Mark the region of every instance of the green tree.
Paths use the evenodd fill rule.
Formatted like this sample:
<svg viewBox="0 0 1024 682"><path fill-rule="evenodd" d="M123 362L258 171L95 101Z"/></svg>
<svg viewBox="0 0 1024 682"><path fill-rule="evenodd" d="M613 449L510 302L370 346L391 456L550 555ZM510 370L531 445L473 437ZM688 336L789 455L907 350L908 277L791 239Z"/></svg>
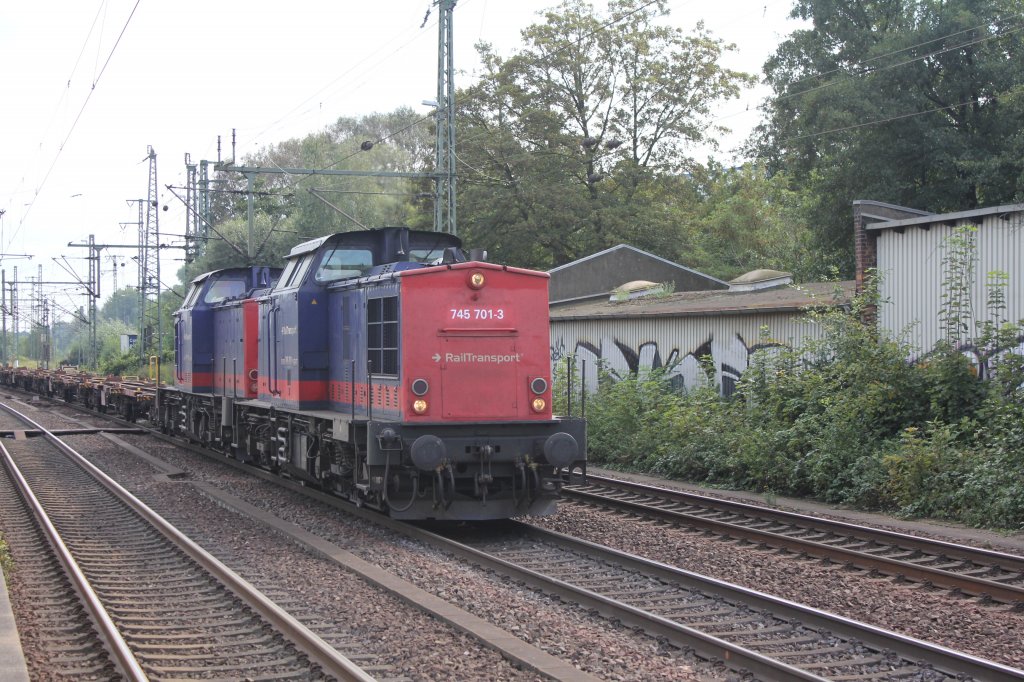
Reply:
<svg viewBox="0 0 1024 682"><path fill-rule="evenodd" d="M389 225L431 226L432 204L424 203L423 193L428 191L427 200L432 197L430 182L398 178L281 173L254 173L254 223L250 245L247 198L247 179L240 173L223 173L217 178L211 234L201 258L179 270L179 279L186 283L199 274L217 269L255 264L279 264L295 244L326 234ZM238 165L271 169L293 169L421 172L432 168L430 118L405 107L392 112L342 118L324 130L266 148L240 161Z"/></svg>
<svg viewBox="0 0 1024 682"><path fill-rule="evenodd" d="M853 258L850 207L854 199L874 199L937 212L954 211L1018 200L1024 196L1024 133L1020 124L1024 113L1024 37L1018 0L888 0L866 3L855 0L796 0L792 16L811 22L811 27L794 32L765 64L766 79L776 92L767 104L767 116L752 144L773 173L784 170L811 191L810 222L818 227L816 247L838 261L846 273L852 272Z"/></svg>
<svg viewBox="0 0 1024 682"><path fill-rule="evenodd" d="M138 327L138 292L135 288L124 287L112 293L105 301L99 312L99 316L103 319L120 321L131 327Z"/></svg>
<svg viewBox="0 0 1024 682"><path fill-rule="evenodd" d="M676 230L669 213L650 201L660 177L680 173L694 164L685 154L692 146L713 140L717 129L710 120L710 108L719 100L735 96L750 77L721 67L718 60L730 48L706 32L700 23L691 34L660 25L657 18L667 13L662 2L646 6L635 0L610 1L607 16L597 14L592 5L582 0L568 0L544 14L544 20L523 30L523 50L504 60L487 45L479 45L485 73L478 83L459 94L460 219L461 230L474 245L482 245L518 264L549 268L623 241L653 249L661 237Z"/></svg>
<svg viewBox="0 0 1024 682"><path fill-rule="evenodd" d="M687 222L685 241L689 244L687 265L727 280L754 269L765 268L792 272L798 281L807 281L822 277L828 272L828 263L813 250L813 234L804 216L806 211L804 194L791 187L791 180L784 172L768 177L763 166L752 164L737 168L725 168L713 162L691 176L702 199L692 210L693 217Z"/></svg>

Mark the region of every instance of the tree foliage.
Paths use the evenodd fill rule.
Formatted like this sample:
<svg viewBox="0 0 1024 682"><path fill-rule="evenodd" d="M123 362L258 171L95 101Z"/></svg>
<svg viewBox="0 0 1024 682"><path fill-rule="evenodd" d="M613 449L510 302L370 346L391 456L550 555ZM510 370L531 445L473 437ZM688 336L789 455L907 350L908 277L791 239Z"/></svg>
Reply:
<svg viewBox="0 0 1024 682"><path fill-rule="evenodd" d="M462 231L475 243L506 254L513 262L548 268L624 241L642 248L655 248L678 232L679 222L651 197L659 194L659 181L695 166L686 153L692 146L712 140L716 128L709 119L712 104L736 95L750 77L721 67L718 60L729 47L707 33L699 23L691 34L661 25L657 19L666 13L663 2L647 6L633 0L613 0L605 17L583 0L568 0L544 14L544 21L523 29L523 50L504 60L487 45L479 45L485 73L480 82L459 94L461 182L460 209Z"/></svg>
<svg viewBox="0 0 1024 682"><path fill-rule="evenodd" d="M683 230L686 265L725 279L756 269L764 268L792 272L797 281L810 281L830 275L830 263L814 250L813 235L806 221L806 196L792 188L792 180L784 172L768 176L763 166L751 164L738 168L725 168L713 162L694 171L686 181L696 196L685 208L690 217L685 221Z"/></svg>
<svg viewBox="0 0 1024 682"><path fill-rule="evenodd" d="M1024 197L1024 68L1024 40L1019 3L1015 0L889 0L867 3L856 0L796 0L792 16L812 22L808 29L795 31L765 64L766 79L776 92L767 104L767 116L753 144L772 172L785 170L813 196L810 216L817 227L816 246L851 272L853 260L850 206L854 199L873 199L940 213L1010 202Z"/></svg>
<svg viewBox="0 0 1024 682"><path fill-rule="evenodd" d="M507 58L480 44L484 77L456 94L459 235L467 245L486 248L494 259L516 265L545 269L623 242L723 277L732 277L754 267L789 269L808 277L818 270L819 259L807 257L806 199L784 175L767 177L763 166L732 170L710 162L703 166L688 154L695 145L712 143L720 130L711 118L712 105L736 95L752 77L723 68L718 62L731 47L712 37L699 23L690 33L664 25L664 3L612 0L603 15L583 0L565 0L523 31L523 48ZM430 179L403 179L275 172L253 174L255 216L250 230L246 206L247 178L237 173L218 174L212 236L202 257L179 272L183 283L205 271L253 263L276 265L299 242L333 232L396 224L429 229L432 225L433 183ZM294 169L389 171L433 170L434 117L401 109L339 120L327 129L266 148L239 163L271 170Z"/></svg>
<svg viewBox="0 0 1024 682"><path fill-rule="evenodd" d="M101 318L112 321L116 320L130 326L138 326L138 311L139 297L138 292L135 288L125 287L112 292L98 312Z"/></svg>
<svg viewBox="0 0 1024 682"><path fill-rule="evenodd" d="M293 169L316 171L344 170L374 172L385 171L418 172L427 171L433 142L426 118L406 107L387 113L377 113L355 118L343 117L323 131L270 146L239 162L239 166L258 167L271 172L253 174L254 218L251 234L249 229L247 199L247 178L239 173L219 173L212 230L202 256L178 272L182 283L210 270L254 264L280 264L292 247L303 241L330 233L392 225L429 226L430 210L424 210L422 193L431 189L426 181L395 178L284 172Z"/></svg>

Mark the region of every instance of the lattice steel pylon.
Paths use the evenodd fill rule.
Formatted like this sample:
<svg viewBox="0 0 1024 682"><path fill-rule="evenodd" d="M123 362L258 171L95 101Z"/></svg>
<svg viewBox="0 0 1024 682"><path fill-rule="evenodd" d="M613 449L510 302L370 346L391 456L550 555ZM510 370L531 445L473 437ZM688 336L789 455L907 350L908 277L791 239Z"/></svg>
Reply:
<svg viewBox="0 0 1024 682"><path fill-rule="evenodd" d="M11 364L17 367L19 356L19 325L18 284L18 269L15 265L13 268L13 279L10 285L10 312L12 320L13 352L11 356Z"/></svg>
<svg viewBox="0 0 1024 682"><path fill-rule="evenodd" d="M210 198L209 160L201 160L199 165L198 194L197 206L199 221L197 225L197 234L201 250L206 246L213 217L213 213Z"/></svg>
<svg viewBox="0 0 1024 682"><path fill-rule="evenodd" d="M37 362L37 366L41 366L41 358L42 354L41 343L41 333L43 298L43 271L42 264L37 265L37 276L34 280L32 286L32 318L30 322L30 332L36 332L35 336L34 353Z"/></svg>
<svg viewBox="0 0 1024 682"><path fill-rule="evenodd" d="M35 356L38 367L48 368L48 348L47 338L49 330L48 325L46 300L43 289L43 267L40 263L37 267L37 276L33 284L32 300L33 312L32 324L35 335Z"/></svg>
<svg viewBox="0 0 1024 682"><path fill-rule="evenodd" d="M49 300L45 297L43 297L41 309L41 319L40 338L41 352L40 363L42 368L49 369L51 357L51 337Z"/></svg>
<svg viewBox="0 0 1024 682"><path fill-rule="evenodd" d="M139 250L139 309L140 325L139 336L140 359L144 362L148 354L155 350L158 355L162 352L160 301L159 209L156 154L150 145L147 149L149 164L149 176L145 223L140 225Z"/></svg>
<svg viewBox="0 0 1024 682"><path fill-rule="evenodd" d="M197 165L191 163L190 154L185 153L186 174L185 197L185 244L184 259L186 263L193 263L201 252L203 244L199 239L199 229L200 217L198 204L197 179Z"/></svg>
<svg viewBox="0 0 1024 682"><path fill-rule="evenodd" d="M86 293L89 303L89 362L91 367L98 369L99 350L97 333L98 325L98 313L97 302L100 295L101 273L101 257L95 243L95 236L91 233L88 239L89 253L88 257L89 269L89 278Z"/></svg>
<svg viewBox="0 0 1024 682"><path fill-rule="evenodd" d="M435 170L436 174L434 230L457 235L456 219L455 126L455 115L452 14L457 0L437 0L439 32L438 47L438 62Z"/></svg>

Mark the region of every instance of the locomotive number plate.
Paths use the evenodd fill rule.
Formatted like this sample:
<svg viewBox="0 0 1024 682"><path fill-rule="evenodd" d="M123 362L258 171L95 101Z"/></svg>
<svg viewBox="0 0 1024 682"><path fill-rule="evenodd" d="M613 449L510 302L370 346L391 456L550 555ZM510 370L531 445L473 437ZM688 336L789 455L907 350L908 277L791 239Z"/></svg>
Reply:
<svg viewBox="0 0 1024 682"><path fill-rule="evenodd" d="M501 320L505 319L505 311L501 308L455 308L450 310L451 319L456 320Z"/></svg>

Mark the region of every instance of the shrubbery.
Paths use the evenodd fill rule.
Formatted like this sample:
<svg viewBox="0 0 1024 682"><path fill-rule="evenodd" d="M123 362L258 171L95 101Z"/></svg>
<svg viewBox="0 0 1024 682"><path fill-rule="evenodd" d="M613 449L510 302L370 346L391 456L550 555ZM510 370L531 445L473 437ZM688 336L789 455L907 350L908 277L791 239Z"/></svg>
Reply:
<svg viewBox="0 0 1024 682"><path fill-rule="evenodd" d="M674 391L663 369L614 380L605 376L587 404L591 463L776 494L802 496L910 515L935 517L1000 528L1024 528L1024 358L1005 349L1019 347L1024 325L987 325L976 345L986 359L982 371L949 345L939 346L923 362L908 362L912 349L901 339L879 338L875 325L862 322L863 307L874 303L870 295L859 298L851 309L812 313L825 335L801 349L757 351L733 396L721 399L714 388L701 388L682 395Z"/></svg>

